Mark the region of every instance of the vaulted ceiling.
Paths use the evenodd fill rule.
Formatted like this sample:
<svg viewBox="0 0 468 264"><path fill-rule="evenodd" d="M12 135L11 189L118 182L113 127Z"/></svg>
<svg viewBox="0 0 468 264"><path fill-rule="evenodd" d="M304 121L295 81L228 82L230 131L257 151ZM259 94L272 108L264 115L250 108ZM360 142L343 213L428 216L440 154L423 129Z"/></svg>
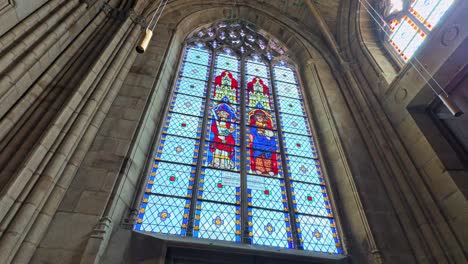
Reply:
<svg viewBox="0 0 468 264"><path fill-rule="evenodd" d="M304 0L254 0L265 5L269 5L279 10L283 13L285 13L292 18L301 22L307 25L313 26L314 22L306 5ZM335 33L337 28L336 29L339 7L342 0L311 0L316 5L327 24L332 33Z"/></svg>

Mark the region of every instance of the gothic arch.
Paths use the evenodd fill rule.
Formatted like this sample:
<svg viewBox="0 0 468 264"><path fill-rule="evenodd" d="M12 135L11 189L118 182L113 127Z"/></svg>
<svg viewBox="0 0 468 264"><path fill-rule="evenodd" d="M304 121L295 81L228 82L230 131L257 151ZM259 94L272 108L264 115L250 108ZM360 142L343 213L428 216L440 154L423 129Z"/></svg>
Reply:
<svg viewBox="0 0 468 264"><path fill-rule="evenodd" d="M363 165L368 163L369 158L364 154L352 163L349 159L352 152L366 152L360 135L349 112L348 105L342 94L342 89L346 89L346 85L341 76L341 70L336 65L334 58L320 39L314 34L299 25L273 10L262 10L261 6L253 7L248 5L207 7L193 2L180 1L179 6L169 6L155 35L155 40L152 44L147 55L138 56L133 67L154 76L156 72L147 72L148 69L159 69L157 80L153 87L152 102L145 112L146 116L155 122L146 127L142 126L139 132L140 137L150 132L153 138L157 134L159 124L157 118L164 110L164 98L169 95L177 68L174 67L179 59L183 43L187 35L199 27L222 19L221 13L229 18L241 19L251 22L283 43L292 54L291 59L297 62L304 89L309 111L314 112L314 131L320 148L327 167L330 185L334 186L333 192L337 197L335 203L339 214L343 214L346 221L343 235L346 243L346 237L358 244L364 243L365 247L353 249L356 259L364 259L368 257L366 251L371 250L377 252L373 235L368 223L352 174L359 173ZM151 50L163 44L157 42L158 34L173 33L162 60L147 61L154 57ZM152 152L147 149L151 142L142 143L137 137L135 146L146 150L147 154ZM127 203L133 203L133 208L137 207L140 200L137 198ZM372 188L376 193L371 195L380 195L379 188ZM132 189L134 195L142 192L137 189ZM152 155L147 155L147 159L151 159ZM144 172L138 176L145 177ZM351 150L349 144L353 145Z"/></svg>

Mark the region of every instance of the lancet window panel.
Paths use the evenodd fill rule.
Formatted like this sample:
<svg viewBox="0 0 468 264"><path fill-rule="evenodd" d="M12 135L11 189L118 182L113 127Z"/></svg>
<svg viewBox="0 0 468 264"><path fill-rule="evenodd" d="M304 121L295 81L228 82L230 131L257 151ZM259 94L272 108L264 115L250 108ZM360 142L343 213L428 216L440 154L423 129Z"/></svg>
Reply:
<svg viewBox="0 0 468 264"><path fill-rule="evenodd" d="M260 34L245 24L221 24L215 27L204 29L189 37L181 61L179 72L164 120L161 135L155 149L154 161L147 180L135 229L140 232L182 236L289 249L318 251L333 254L343 253L313 136L303 98L300 84L295 69L280 59L286 52L278 42Z"/></svg>
<svg viewBox="0 0 468 264"><path fill-rule="evenodd" d="M386 39L392 47L392 51L404 62L409 61L414 55L427 38L433 29L439 24L441 20L447 13L455 2L455 0L387 0L380 12L383 16L386 34Z"/></svg>

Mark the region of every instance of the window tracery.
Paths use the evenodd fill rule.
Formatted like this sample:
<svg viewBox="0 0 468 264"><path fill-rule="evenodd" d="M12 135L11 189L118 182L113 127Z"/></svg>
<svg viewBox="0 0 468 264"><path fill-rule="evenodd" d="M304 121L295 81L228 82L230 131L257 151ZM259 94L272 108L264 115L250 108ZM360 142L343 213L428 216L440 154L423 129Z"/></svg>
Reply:
<svg viewBox="0 0 468 264"><path fill-rule="evenodd" d="M304 106L302 93L295 69L284 61L286 50L278 42L243 22L217 24L200 30L189 36L164 126L135 227L135 231L229 241L233 242L341 254L342 249L313 138Z"/></svg>

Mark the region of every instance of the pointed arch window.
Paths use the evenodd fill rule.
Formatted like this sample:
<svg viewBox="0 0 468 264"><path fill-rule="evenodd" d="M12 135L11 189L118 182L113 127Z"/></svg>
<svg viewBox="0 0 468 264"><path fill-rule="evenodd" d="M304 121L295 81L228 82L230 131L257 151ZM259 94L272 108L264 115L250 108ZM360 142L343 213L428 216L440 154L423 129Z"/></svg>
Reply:
<svg viewBox="0 0 468 264"><path fill-rule="evenodd" d="M455 0L387 0L383 6L382 13L386 22L386 29L387 33L385 38L392 45L391 51L396 53L401 61L406 62L412 58L418 49L423 43L427 37L451 7Z"/></svg>
<svg viewBox="0 0 468 264"><path fill-rule="evenodd" d="M295 68L284 61L286 50L274 40L268 38L243 23L221 23L197 32L188 38L177 79L151 171L147 183L135 229L140 232L157 233L250 244L342 254L342 248L309 122L304 105L301 88Z"/></svg>

